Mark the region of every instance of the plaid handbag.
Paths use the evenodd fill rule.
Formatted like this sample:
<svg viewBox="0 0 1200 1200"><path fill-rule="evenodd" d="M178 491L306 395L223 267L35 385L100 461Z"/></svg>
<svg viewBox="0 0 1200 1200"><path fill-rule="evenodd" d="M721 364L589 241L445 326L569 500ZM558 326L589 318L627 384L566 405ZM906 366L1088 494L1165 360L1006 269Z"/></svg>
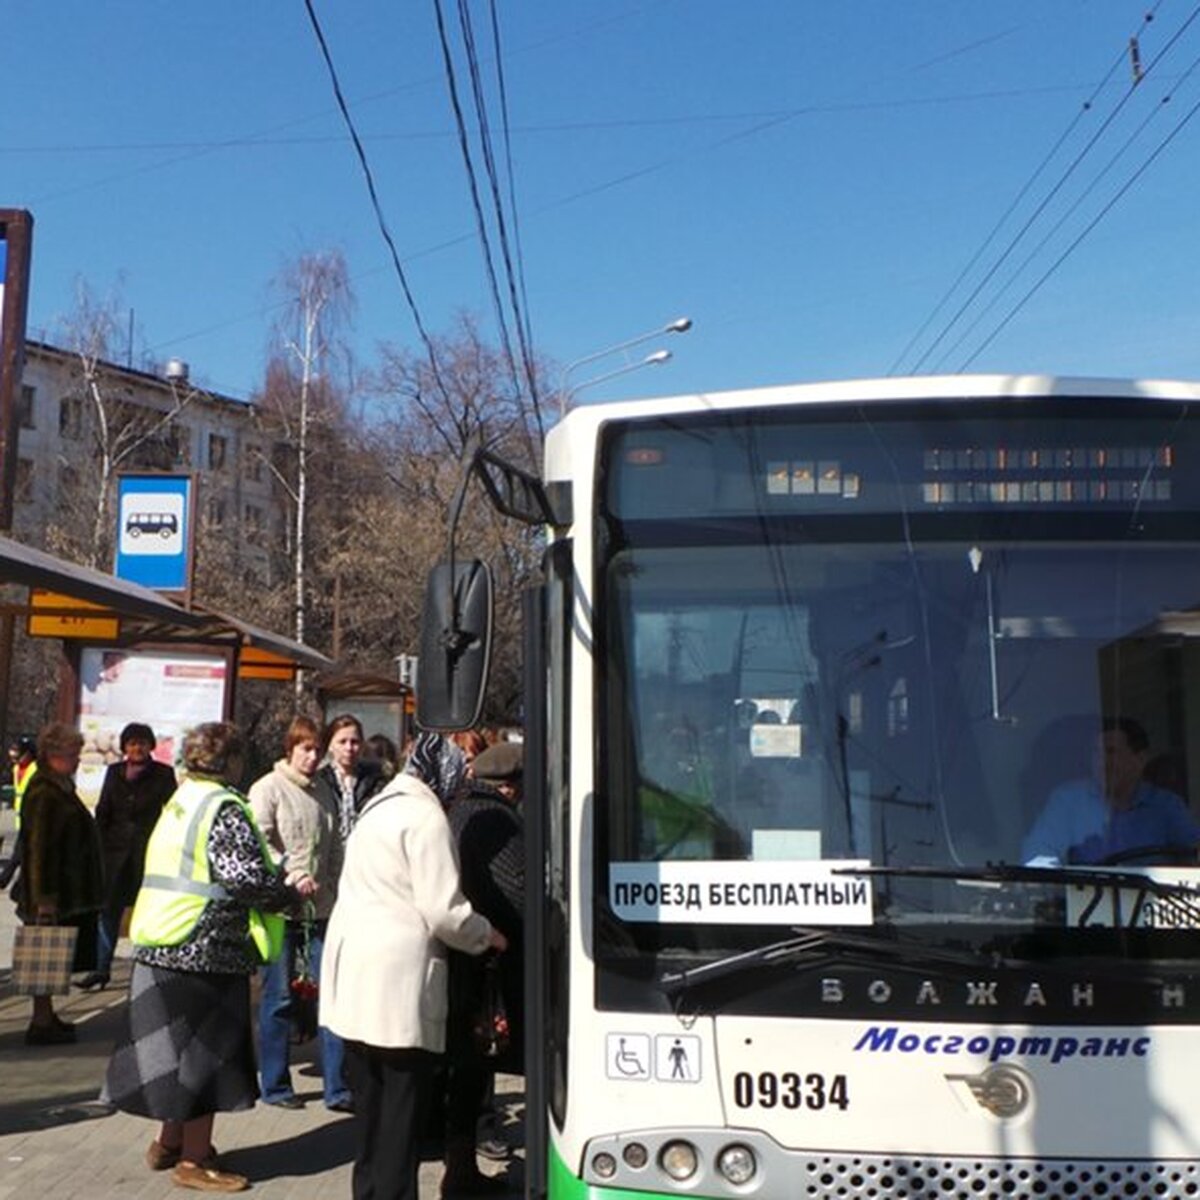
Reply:
<svg viewBox="0 0 1200 1200"><path fill-rule="evenodd" d="M29 995L60 995L68 993L78 931L75 926L21 925L16 928L13 952L12 981L15 993Z"/></svg>

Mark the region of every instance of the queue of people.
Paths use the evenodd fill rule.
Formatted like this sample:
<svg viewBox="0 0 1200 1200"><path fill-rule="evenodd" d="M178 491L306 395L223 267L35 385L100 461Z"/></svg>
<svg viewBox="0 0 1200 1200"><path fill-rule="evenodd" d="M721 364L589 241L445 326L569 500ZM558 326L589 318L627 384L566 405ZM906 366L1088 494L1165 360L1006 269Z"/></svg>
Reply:
<svg viewBox="0 0 1200 1200"><path fill-rule="evenodd" d="M248 747L230 723L202 723L185 735L181 757L183 780L152 756L156 739L150 726L133 722L120 733L121 760L108 767L94 816L74 788L83 739L71 725L49 724L40 734L23 801L19 874L12 890L21 922L74 926L76 932L72 972L83 990L106 988L123 917L133 946L128 999L101 1095L111 1106L158 1122L144 1160L182 1188L233 1193L250 1186L245 1176L223 1169L212 1141L215 1114L250 1109L258 1099L285 1109L304 1106L293 1087L289 1060L302 1000L319 997L315 1026L326 1107L355 1115L355 1200L416 1199L424 1114L445 1111L446 1200L505 1190L505 1185L477 1170L475 1125L486 1112L495 1068L520 1069L514 1052L502 1061L482 1059L471 1036L484 956L498 962L510 1021L519 1031L523 865L520 829L520 746L489 746L481 734L452 740L427 734L403 771L390 741L369 745L355 716L336 716L325 729L299 714L284 734L281 758L241 795ZM51 995L34 995L27 1044L54 1045L76 1040L75 1028L55 1013ZM256 1043L250 984L260 977Z"/></svg>

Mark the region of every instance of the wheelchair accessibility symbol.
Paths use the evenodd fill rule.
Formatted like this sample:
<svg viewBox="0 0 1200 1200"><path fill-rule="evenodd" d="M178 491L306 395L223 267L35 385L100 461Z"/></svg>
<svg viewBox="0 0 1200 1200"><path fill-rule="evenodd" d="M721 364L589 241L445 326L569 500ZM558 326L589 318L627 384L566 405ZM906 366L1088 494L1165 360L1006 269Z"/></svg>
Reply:
<svg viewBox="0 0 1200 1200"><path fill-rule="evenodd" d="M611 1033L606 1036L606 1074L610 1079L649 1080L652 1076L653 1062L649 1035L626 1033Z"/></svg>

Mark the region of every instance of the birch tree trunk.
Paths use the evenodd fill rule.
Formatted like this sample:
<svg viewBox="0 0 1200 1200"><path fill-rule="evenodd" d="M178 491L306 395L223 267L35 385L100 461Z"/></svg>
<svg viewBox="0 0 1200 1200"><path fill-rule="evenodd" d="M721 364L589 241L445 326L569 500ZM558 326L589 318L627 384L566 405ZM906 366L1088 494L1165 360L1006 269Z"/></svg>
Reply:
<svg viewBox="0 0 1200 1200"><path fill-rule="evenodd" d="M296 411L290 423L296 452L294 484L289 488L295 504L293 539L292 589L293 637L303 644L307 630L309 568L308 564L309 472L311 440L318 416L314 392L330 370L334 338L339 319L351 305L346 266L340 251L329 251L303 255L279 280L278 286L290 294L288 318L290 329L280 339L299 372ZM299 673L295 681L295 695L298 702L304 690Z"/></svg>

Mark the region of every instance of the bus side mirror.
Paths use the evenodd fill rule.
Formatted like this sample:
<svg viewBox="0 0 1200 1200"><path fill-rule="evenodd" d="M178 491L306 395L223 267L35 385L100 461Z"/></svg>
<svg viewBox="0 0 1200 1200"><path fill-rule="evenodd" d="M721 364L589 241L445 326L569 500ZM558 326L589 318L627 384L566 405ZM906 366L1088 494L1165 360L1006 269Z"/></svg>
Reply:
<svg viewBox="0 0 1200 1200"><path fill-rule="evenodd" d="M489 671L493 620L493 589L490 569L480 559L441 564L433 568L427 582L423 614L416 705L416 721L422 729L446 732L470 729L479 723Z"/></svg>

